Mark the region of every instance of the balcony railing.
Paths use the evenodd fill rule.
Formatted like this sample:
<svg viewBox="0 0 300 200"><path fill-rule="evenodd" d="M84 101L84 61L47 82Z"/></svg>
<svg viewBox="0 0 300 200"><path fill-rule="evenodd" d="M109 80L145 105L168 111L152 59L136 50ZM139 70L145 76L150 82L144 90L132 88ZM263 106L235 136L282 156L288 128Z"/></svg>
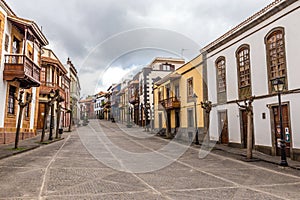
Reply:
<svg viewBox="0 0 300 200"><path fill-rule="evenodd" d="M168 110L180 108L181 103L180 102L176 97L170 97L170 98L162 100L160 102L163 107Z"/></svg>
<svg viewBox="0 0 300 200"><path fill-rule="evenodd" d="M40 89L40 94L49 94L52 88L54 91L58 89L59 90L59 94L65 101L66 97L66 94L63 88L58 85L58 84L50 82L41 82Z"/></svg>
<svg viewBox="0 0 300 200"><path fill-rule="evenodd" d="M139 98L138 95L133 95L135 96L131 96L129 100L130 105L131 104L134 104L139 102Z"/></svg>
<svg viewBox="0 0 300 200"><path fill-rule="evenodd" d="M9 81L16 80L20 82L20 87L23 88L37 87L40 86L40 72L41 68L37 65L29 58L25 55L21 54L11 54L9 55L5 55L5 57L3 79Z"/></svg>

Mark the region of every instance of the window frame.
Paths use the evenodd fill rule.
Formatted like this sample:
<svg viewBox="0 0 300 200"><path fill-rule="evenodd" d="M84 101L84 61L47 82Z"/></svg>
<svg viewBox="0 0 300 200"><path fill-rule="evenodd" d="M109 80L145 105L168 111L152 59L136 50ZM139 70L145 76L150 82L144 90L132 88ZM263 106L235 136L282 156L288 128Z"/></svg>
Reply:
<svg viewBox="0 0 300 200"><path fill-rule="evenodd" d="M239 99L244 99L251 96L252 94L252 85L251 68L251 64L250 53L251 55L250 49L250 45L246 44L242 44L236 51L236 57L237 71L238 83L238 87ZM246 68L248 65L248 69L245 69L244 72L241 76L241 67ZM248 80L248 84L244 85L243 86L242 81L245 81ZM245 54L245 51L247 51L247 54ZM243 65L241 65L241 62L243 62ZM248 79L246 79L246 76L248 76ZM248 73L246 72L245 71L248 70ZM243 53L242 57L241 54L241 53Z"/></svg>
<svg viewBox="0 0 300 200"><path fill-rule="evenodd" d="M226 60L224 56L221 56L217 58L215 62L216 71L217 79L217 91L218 93L222 93L227 91L227 87L226 72ZM224 80L223 81L223 86L221 91L220 88L220 77L221 79L219 72L219 63L223 61L225 63L221 66L225 66L222 68L223 74L221 71L221 75L222 75Z"/></svg>
<svg viewBox="0 0 300 200"><path fill-rule="evenodd" d="M7 114L11 115L15 115L15 104L16 106L15 100L16 102L15 96L17 91L17 87L13 86L14 85L9 85L8 90L9 90L8 92L7 107ZM12 91L13 90L15 91Z"/></svg>
<svg viewBox="0 0 300 200"><path fill-rule="evenodd" d="M268 80L269 92L270 94L275 92L272 83L272 81L278 78L280 78L285 84L284 90L288 90L287 67L286 50L285 35L285 31L284 27L275 27L266 34L265 39L266 56L267 64ZM272 60L276 62L276 63L281 63L277 60L282 59L283 64L282 62L281 64L282 68L277 65L278 66L271 66L272 59L270 58L275 54L271 55L270 53L272 49L270 49L270 45L271 45L269 42L274 35L279 32L281 33L281 38L278 38L275 35L276 40L275 43L276 47L274 48L276 51L277 56L275 60ZM278 48L281 48L281 53L282 53L281 57L278 56L278 51L277 53ZM281 39L282 43L280 47L276 46L281 43L279 43L280 39ZM284 73L280 75L279 72L284 70ZM276 68L276 72L273 72L272 68ZM276 74L273 78L272 73L276 73Z"/></svg>

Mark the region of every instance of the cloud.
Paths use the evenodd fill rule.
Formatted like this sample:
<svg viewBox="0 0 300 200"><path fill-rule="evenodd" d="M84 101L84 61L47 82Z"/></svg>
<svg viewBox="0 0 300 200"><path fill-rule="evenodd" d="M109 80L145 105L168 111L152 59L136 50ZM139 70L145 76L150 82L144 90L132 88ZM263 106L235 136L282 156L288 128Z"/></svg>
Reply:
<svg viewBox="0 0 300 200"><path fill-rule="evenodd" d="M69 56L77 68L80 72L80 79L83 85L87 85L87 87L83 87L83 93L91 92L88 85L96 82L98 76L94 77L96 73L102 73L109 64L123 55L122 53L126 54L126 49L136 43L155 47L159 46L163 49L171 49L170 56L181 55L181 49L186 49L184 40L178 39L184 36L192 41L196 42L199 48L212 41L271 2L273 0L261 0L257 1L249 0L228 0L191 0L187 1L179 0L145 0L141 1L131 0L125 0L121 1L117 0L67 0L63 1L59 0L28 0L24 1L16 0L10 0L8 3L18 16L34 20L38 25L43 27L43 31L51 44L50 46L64 64ZM112 36L130 30L143 28L150 27L175 33L170 35L156 32L150 32L143 35L137 34L135 38L128 40L115 40L115 43L106 44L105 48L97 49L97 45L102 43ZM150 56L139 54L139 57L135 56L126 56L119 60L118 66L123 69L134 64L143 63L149 63L151 60ZM193 51L187 50L183 54L188 58L192 57ZM149 45L148 37L152 37L152 45ZM157 51L157 57L164 51ZM166 56L169 54L162 54Z"/></svg>

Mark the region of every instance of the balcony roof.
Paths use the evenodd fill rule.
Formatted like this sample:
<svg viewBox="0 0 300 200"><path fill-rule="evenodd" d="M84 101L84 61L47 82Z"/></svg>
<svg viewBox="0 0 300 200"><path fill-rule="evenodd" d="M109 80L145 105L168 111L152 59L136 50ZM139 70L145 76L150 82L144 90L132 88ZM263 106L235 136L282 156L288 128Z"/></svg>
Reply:
<svg viewBox="0 0 300 200"><path fill-rule="evenodd" d="M26 19L15 16L8 16L7 19L13 24L19 28L25 30L25 28L29 28L30 33L36 37L42 45L43 46L45 46L49 44L49 43L45 36L40 29L37 24L33 21Z"/></svg>
<svg viewBox="0 0 300 200"><path fill-rule="evenodd" d="M155 83L156 85L160 85L166 83L166 82L175 80L180 78L182 76L176 72L172 72L174 73L171 73L166 76L160 80Z"/></svg>

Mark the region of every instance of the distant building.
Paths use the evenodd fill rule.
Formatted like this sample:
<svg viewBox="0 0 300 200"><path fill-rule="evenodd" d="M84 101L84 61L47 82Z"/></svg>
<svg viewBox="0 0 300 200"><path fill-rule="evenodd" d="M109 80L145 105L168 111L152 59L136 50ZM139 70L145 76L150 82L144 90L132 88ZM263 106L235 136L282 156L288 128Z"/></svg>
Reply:
<svg viewBox="0 0 300 200"><path fill-rule="evenodd" d="M81 88L78 76L78 73L70 58L68 58L67 63L64 65L68 72L67 75L70 80L70 106L72 122L73 125L78 124L80 119L80 104L79 106L80 94Z"/></svg>
<svg viewBox="0 0 300 200"><path fill-rule="evenodd" d="M174 71L185 63L184 59L178 58L163 58L157 57L146 67L143 68L139 74L138 80L139 82L139 126L145 126L145 125L153 127L154 114L153 105L154 104L153 99L153 90L154 82L166 76L170 73Z"/></svg>

